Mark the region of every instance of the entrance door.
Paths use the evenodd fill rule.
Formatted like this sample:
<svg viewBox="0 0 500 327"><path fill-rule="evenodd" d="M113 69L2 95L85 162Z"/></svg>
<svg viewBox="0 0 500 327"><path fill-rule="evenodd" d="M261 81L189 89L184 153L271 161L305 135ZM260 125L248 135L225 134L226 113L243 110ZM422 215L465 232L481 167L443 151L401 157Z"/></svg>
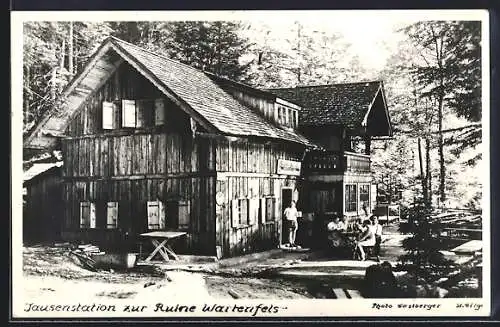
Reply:
<svg viewBox="0 0 500 327"><path fill-rule="evenodd" d="M282 206L281 211L282 223L281 240L281 244L289 242L288 241L288 225L286 221L286 218L283 213L286 208L290 205L293 198L293 189L291 188L282 188L281 197L282 201L281 202Z"/></svg>
<svg viewBox="0 0 500 327"><path fill-rule="evenodd" d="M341 213L341 199L342 201L340 185L335 184L326 184L322 185L318 185L310 191L309 196L310 211L314 213L314 220L312 226L312 246L320 246L324 243L321 241L326 239L326 225L329 219L333 216L334 212Z"/></svg>

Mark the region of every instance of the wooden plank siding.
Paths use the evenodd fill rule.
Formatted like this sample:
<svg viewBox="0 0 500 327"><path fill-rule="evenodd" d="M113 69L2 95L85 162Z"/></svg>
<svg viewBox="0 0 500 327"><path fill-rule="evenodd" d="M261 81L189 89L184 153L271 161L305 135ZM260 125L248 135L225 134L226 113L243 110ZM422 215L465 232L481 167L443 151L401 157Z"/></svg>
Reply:
<svg viewBox="0 0 500 327"><path fill-rule="evenodd" d="M177 107L132 67L124 62L106 82L87 99L69 125L67 131L68 138L62 140L62 147L65 158L63 169L64 209L63 235L68 239L109 244L129 245L132 251L137 244L137 234L147 230L147 201L161 200L165 203L172 199L189 201L190 222L188 229L187 244L179 245L182 251L215 255L215 166L216 160L215 148L216 140L193 138L187 114ZM138 105L148 109L138 118L150 124L143 128L102 130L102 103L122 100L121 99L137 100ZM79 203L85 201L96 201L97 217L97 229L80 229ZM105 204L109 201L118 202L118 229L105 229ZM165 124L153 127L154 108L148 104L161 97L165 102ZM121 110L119 105L115 107L114 126L121 126Z"/></svg>
<svg viewBox="0 0 500 327"><path fill-rule="evenodd" d="M279 244L281 236L281 187L296 187L297 177L276 175L277 159L301 160L304 148L300 146L292 146L283 142L251 138L239 138L235 141L226 138L203 134L204 130L199 127L200 135L194 136L191 130L189 116L167 99L148 81L124 62L106 82L90 96L68 126L67 138L61 140L65 159L63 175L64 201L64 221L63 236L67 239L115 245L137 252L138 234L147 231L147 202L161 200L168 207L169 200L186 200L190 217L187 229L186 242L177 244L177 250L181 253L215 255L219 246L224 257L272 248ZM275 220L263 224L258 219L250 225L234 228L231 223L230 201L237 198L272 196L276 196ZM139 116L141 128L121 128L121 110L118 101L123 99L135 100L139 107L147 109ZM96 202L97 228L80 229L79 204L84 201ZM239 97L271 120L274 114L274 103L243 94ZM113 124L117 129L102 129L102 102L116 102ZM115 230L106 228L106 202L118 202L118 226ZM165 125L155 126L153 100L163 98L165 105ZM216 192L222 192L226 200L226 205L216 205ZM251 185L257 185L254 193L250 194Z"/></svg>
<svg viewBox="0 0 500 327"><path fill-rule="evenodd" d="M26 199L26 203L23 209L23 237L25 242L40 242L60 240L60 232L64 223L63 219L66 207L62 205L61 199L65 198L67 194L63 185L61 175L63 174L62 168L53 167L50 172L43 173L43 176L37 176L31 181L27 182L25 186L27 192Z"/></svg>
<svg viewBox="0 0 500 327"><path fill-rule="evenodd" d="M71 238L107 243L115 243L122 241L123 233L136 234L147 231L147 220L146 207L147 201L161 200L165 203L172 199L189 200L191 216L186 250L195 250L200 253L209 251L212 256L215 252L215 155L215 141L182 136L176 133L163 133L161 134L118 136L97 136L89 138L63 140L63 145L69 158L79 157L77 170L70 165L64 167L65 193L69 202L65 214L66 218L65 235ZM107 202L119 202L118 230L98 229L80 230L78 205L84 201L97 202L98 214ZM114 151L100 152L94 148L105 148L111 144ZM196 158L199 154L209 159L203 161ZM85 149L84 160L80 150ZM97 221L105 221L102 215ZM89 151L90 144L94 147L93 151ZM78 193L78 188L86 190ZM202 151L190 151L198 148ZM92 165L83 163L92 161ZM102 166L105 169L95 169ZM203 177L198 171L203 171Z"/></svg>
<svg viewBox="0 0 500 327"><path fill-rule="evenodd" d="M119 180L65 181L64 186L66 207L65 212L66 219L63 234L68 239L76 239L86 242L93 242L104 244L115 244L120 243L130 246L130 251L136 246L137 234L147 231L147 201L155 201L159 199L166 203L170 200L184 199L189 201L190 220L188 230L187 242L182 249L188 253L195 251L200 254L215 255L215 203L208 200L214 197L215 177L206 177L201 179L197 177L180 177L182 178ZM79 202L90 201L96 203L97 217L97 229L80 229L79 220ZM106 219L104 208L107 202L118 202L118 229L107 229L105 225ZM78 192L79 187L85 189L83 193ZM168 190L164 185L169 185Z"/></svg>
<svg viewBox="0 0 500 327"><path fill-rule="evenodd" d="M221 192L225 198L225 205L216 205L216 244L221 248L223 257L227 257L247 253L275 248L280 244L282 231L281 187L296 187L298 178L294 176L284 176L276 174L276 163L278 159L301 160L302 149L290 147L285 144L276 142L269 142L265 143L257 140L242 140L237 141L219 140L216 145L216 159L217 179L216 192ZM261 198L271 196L276 198L275 221L262 223L259 218L251 225L235 227L231 225L231 201L242 198ZM251 185L256 185L257 189L251 193Z"/></svg>

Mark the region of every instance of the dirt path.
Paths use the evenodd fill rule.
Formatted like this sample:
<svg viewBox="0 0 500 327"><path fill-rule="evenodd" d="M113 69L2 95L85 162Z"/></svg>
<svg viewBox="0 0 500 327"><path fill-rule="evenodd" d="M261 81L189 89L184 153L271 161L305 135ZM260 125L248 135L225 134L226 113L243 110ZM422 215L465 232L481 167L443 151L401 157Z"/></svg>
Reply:
<svg viewBox="0 0 500 327"><path fill-rule="evenodd" d="M56 296L61 299L79 297L90 299L106 298L139 300L144 299L171 297L179 299L196 297L201 299L207 298L290 299L313 298L333 298L332 287L358 289L367 266L375 263L374 261L360 262L349 260L333 260L316 253L287 253L280 250L273 250L265 254L254 254L247 258L243 257L225 259L215 264L189 264L177 266L171 264L159 265L140 265L126 272L114 271L104 271L92 272L81 267L69 253L69 249L45 246L24 247L23 260L24 279L23 288L25 296L32 299L44 298L48 296ZM387 241L382 250L382 260L396 258L401 249L400 244L402 237L395 231L388 230Z"/></svg>

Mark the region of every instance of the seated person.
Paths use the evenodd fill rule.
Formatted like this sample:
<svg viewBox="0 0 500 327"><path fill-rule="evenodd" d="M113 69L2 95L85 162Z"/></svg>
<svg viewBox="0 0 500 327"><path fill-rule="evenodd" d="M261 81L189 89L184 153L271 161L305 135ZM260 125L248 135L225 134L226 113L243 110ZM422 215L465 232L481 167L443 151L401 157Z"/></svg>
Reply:
<svg viewBox="0 0 500 327"><path fill-rule="evenodd" d="M364 247L370 247L374 246L376 241L375 239L375 235L371 226L371 221L369 220L364 220L362 224L362 232L360 236L358 241L356 243L357 250L358 250L361 256L361 261L365 261L366 259L366 254L364 250Z"/></svg>
<svg viewBox="0 0 500 327"><path fill-rule="evenodd" d="M332 231L341 231L345 230L345 226L338 216L335 216L333 220L327 225L327 230L331 232Z"/></svg>
<svg viewBox="0 0 500 327"><path fill-rule="evenodd" d="M327 225L327 229L329 245L331 248L335 248L344 247L346 242L345 237L343 234L344 230L345 232L345 227L343 223L338 216L334 216L333 220L328 223Z"/></svg>
<svg viewBox="0 0 500 327"><path fill-rule="evenodd" d="M343 225L343 230L346 231L348 230L348 219L346 215L343 215L343 217L341 221L341 222Z"/></svg>
<svg viewBox="0 0 500 327"><path fill-rule="evenodd" d="M363 226L361 218L357 218L354 222L353 227L353 231L359 233L363 232Z"/></svg>

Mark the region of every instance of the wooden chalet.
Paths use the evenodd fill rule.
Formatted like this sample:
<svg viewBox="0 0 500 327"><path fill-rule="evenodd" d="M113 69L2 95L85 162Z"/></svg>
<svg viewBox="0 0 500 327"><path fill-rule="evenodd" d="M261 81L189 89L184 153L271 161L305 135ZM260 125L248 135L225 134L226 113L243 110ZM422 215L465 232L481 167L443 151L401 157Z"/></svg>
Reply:
<svg viewBox="0 0 500 327"><path fill-rule="evenodd" d="M80 74L71 81L63 93L63 104L50 112L34 129L23 145L27 149L61 149L64 156L61 239L135 247L139 233L156 230L174 230L187 232L187 236L176 244L178 251L193 254L230 256L273 248L285 241L282 214L285 206L293 199L299 200L299 210L321 214L335 210L359 214L358 203L366 201L364 184L370 189L370 155L349 152L344 144L350 137L361 136L369 148L370 136L392 134L381 83L358 84L350 84L352 91L340 114L335 115L337 106L321 102L328 98L339 99L340 86L269 90L260 90L198 70L110 36L99 48ZM299 96L309 90L325 97L315 105ZM368 103L350 99L359 92ZM345 107L357 115L354 120ZM368 202L375 198L368 193ZM342 123L348 117L348 124Z"/></svg>

